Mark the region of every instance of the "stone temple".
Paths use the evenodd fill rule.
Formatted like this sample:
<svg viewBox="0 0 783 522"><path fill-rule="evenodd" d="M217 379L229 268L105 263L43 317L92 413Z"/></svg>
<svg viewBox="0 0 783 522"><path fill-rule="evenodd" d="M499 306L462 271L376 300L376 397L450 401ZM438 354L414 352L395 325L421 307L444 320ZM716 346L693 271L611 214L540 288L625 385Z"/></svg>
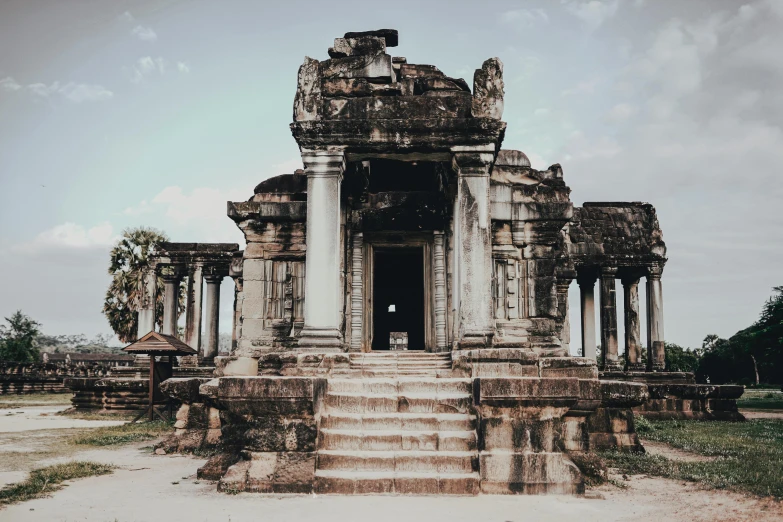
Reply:
<svg viewBox="0 0 783 522"><path fill-rule="evenodd" d="M166 380L163 390L181 403L175 436L164 444L167 452L211 445L220 451L198 472L224 491L453 494L502 493L581 493L585 487L578 463L585 453L610 446L643 450L634 432L631 406L730 413L732 401L717 386L686 397L653 396L649 382L696 389L691 375L660 373L664 369L662 277L667 252L653 206L628 202L572 204L560 164L536 171L522 151L502 149L505 131L503 65L497 58L488 59L475 72L472 86L429 65L413 64L386 52L399 41L394 29L345 34L336 39L327 60L306 58L298 73L291 131L300 148L304 169L262 181L247 201L228 203L228 215L244 233L248 245L165 243L158 252L156 268L166 281L164 333L176 334L176 291L183 277L187 278L186 343L201 350L198 359L180 361L181 367L215 367L214 377ZM228 275L235 283L232 353L217 357L219 284ZM581 357L571 356L568 289L575 281L581 291ZM153 273L140 319L140 334L153 329ZM617 279L624 299L624 357L618 356ZM206 278L205 333L201 340L202 282ZM640 333L640 313L646 313L646 340ZM639 305L639 284L646 284L646 303ZM600 341L602 368L596 365L596 347Z"/></svg>

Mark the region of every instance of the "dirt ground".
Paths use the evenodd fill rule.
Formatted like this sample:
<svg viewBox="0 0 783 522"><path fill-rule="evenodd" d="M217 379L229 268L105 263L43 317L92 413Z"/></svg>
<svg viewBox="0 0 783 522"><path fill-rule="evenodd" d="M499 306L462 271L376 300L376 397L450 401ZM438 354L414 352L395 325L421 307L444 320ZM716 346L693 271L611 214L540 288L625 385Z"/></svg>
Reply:
<svg viewBox="0 0 783 522"><path fill-rule="evenodd" d="M154 456L148 451L149 442L108 449L89 449L65 455L55 453L34 462L38 466L78 458L119 465L113 475L78 480L49 497L10 506L0 511L0 521L143 521L172 520L236 522L266 520L278 522L313 519L326 522L424 520L428 522L492 521L505 522L578 520L582 522L643 521L745 521L762 522L783 520L783 506L779 503L721 491L707 491L693 484L643 476L613 477L615 483L622 484L624 488L609 484L590 490L584 498L553 496L405 497L359 496L304 496L241 494L232 496L216 492L215 483L195 480L195 471L205 460L186 456ZM7 433L8 418L0 416L0 452L5 444L20 444L11 440L22 432ZM68 430L43 430L47 435L43 439L56 444L55 432ZM25 431L26 436L33 441L36 431ZM666 447L656 450L666 453Z"/></svg>

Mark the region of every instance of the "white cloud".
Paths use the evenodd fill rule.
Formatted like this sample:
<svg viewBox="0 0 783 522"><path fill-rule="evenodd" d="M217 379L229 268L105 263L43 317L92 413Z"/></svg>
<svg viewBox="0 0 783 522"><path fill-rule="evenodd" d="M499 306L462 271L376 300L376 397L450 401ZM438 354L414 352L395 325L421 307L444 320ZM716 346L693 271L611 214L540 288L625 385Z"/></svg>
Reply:
<svg viewBox="0 0 783 522"><path fill-rule="evenodd" d="M35 96L43 98L50 98L56 94L67 100L74 103L80 103L92 101L104 101L113 98L113 92L102 86L97 84L87 84L70 82L62 86L57 80L49 85L42 83L33 83L28 85L23 89ZM8 92L14 92L22 90L23 86L10 77L0 80L0 90Z"/></svg>
<svg viewBox="0 0 783 522"><path fill-rule="evenodd" d="M107 222L88 228L72 222L67 222L44 231L37 235L31 242L15 246L13 250L21 252L30 252L60 248L84 248L100 246L108 246L117 240L117 236L114 232L112 225Z"/></svg>
<svg viewBox="0 0 783 522"><path fill-rule="evenodd" d="M550 110L547 108L542 107L535 109L535 110L533 114L535 116L545 116L549 114Z"/></svg>
<svg viewBox="0 0 783 522"><path fill-rule="evenodd" d="M619 5L619 0L609 0L605 1L597 0L590 0L586 1L565 1L563 2L567 11L584 22L590 30L594 30L601 26L605 21L613 17L617 12Z"/></svg>
<svg viewBox="0 0 783 522"><path fill-rule="evenodd" d="M30 84L26 87L29 91L38 96L46 98L58 91L60 87L59 82L55 82L48 86L43 83L38 83Z"/></svg>
<svg viewBox="0 0 783 522"><path fill-rule="evenodd" d="M636 107L628 103L620 103L613 106L608 112L606 116L606 120L611 123L621 123L627 120L636 114L639 111Z"/></svg>
<svg viewBox="0 0 783 522"><path fill-rule="evenodd" d="M126 11L117 17L119 20L125 22L133 22L135 19L131 13L128 11Z"/></svg>
<svg viewBox="0 0 783 522"><path fill-rule="evenodd" d="M7 77L0 80L0 90L8 92L13 92L19 90L22 86L11 77Z"/></svg>
<svg viewBox="0 0 783 522"><path fill-rule="evenodd" d="M530 26L541 23L546 23L550 20L547 14L543 9L538 8L534 9L520 9L507 11L501 14L501 21L511 24L519 24L525 26Z"/></svg>
<svg viewBox="0 0 783 522"><path fill-rule="evenodd" d="M596 87L602 83L602 79L594 78L592 79L586 80L579 82L576 86L566 89L561 90L561 96L568 96L586 94L591 94L595 92Z"/></svg>
<svg viewBox="0 0 783 522"><path fill-rule="evenodd" d="M80 103L92 101L102 101L111 99L113 96L113 92L100 85L78 84L71 82L60 88L58 92L63 95L66 99L75 103Z"/></svg>
<svg viewBox="0 0 783 522"><path fill-rule="evenodd" d="M125 70L132 82L137 84L142 82L147 78L156 75L162 76L174 69L170 68L170 63L165 58L161 57L154 58L151 56L146 56L138 59L136 63L130 67L126 67ZM191 72L189 66L183 62L176 62L176 71L183 74Z"/></svg>
<svg viewBox="0 0 783 522"><path fill-rule="evenodd" d="M137 25L131 32L132 35L143 41L149 42L153 42L157 40L157 35L151 27L146 27L141 25Z"/></svg>

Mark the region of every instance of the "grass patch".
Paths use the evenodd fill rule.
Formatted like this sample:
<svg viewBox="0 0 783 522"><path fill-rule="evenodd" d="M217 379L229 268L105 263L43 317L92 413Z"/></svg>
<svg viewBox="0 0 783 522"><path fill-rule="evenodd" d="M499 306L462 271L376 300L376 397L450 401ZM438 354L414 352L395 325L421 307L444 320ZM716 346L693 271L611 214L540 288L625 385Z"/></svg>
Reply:
<svg viewBox="0 0 783 522"><path fill-rule="evenodd" d="M69 480L107 474L112 472L114 466L85 461L76 461L67 463L54 465L34 470L30 474L27 480L7 486L0 490L0 505L6 505L42 497L63 488L62 482Z"/></svg>
<svg viewBox="0 0 783 522"><path fill-rule="evenodd" d="M609 451L601 454L609 466L630 474L645 474L698 482L712 488L737 490L764 496L783 497L783 420L753 420L742 423L711 421L648 421L645 431L639 433L644 439L666 443L674 447L707 456L718 457L713 460L701 462L673 461L660 456Z"/></svg>
<svg viewBox="0 0 783 522"><path fill-rule="evenodd" d="M100 413L88 411L77 411L71 407L70 409L57 413L57 415L73 419L84 420L117 421L132 421L139 413L135 411L126 411L110 413Z"/></svg>
<svg viewBox="0 0 783 522"><path fill-rule="evenodd" d="M73 438L71 442L78 445L105 446L117 445L150 440L173 431L173 424L161 421L154 422L136 423L133 424L129 423L117 426L97 428Z"/></svg>
<svg viewBox="0 0 783 522"><path fill-rule="evenodd" d="M0 409L7 409L28 407L35 406L46 406L71 405L72 393L60 393L56 394L48 393L34 393L36 394L12 395L0 395Z"/></svg>
<svg viewBox="0 0 783 522"><path fill-rule="evenodd" d="M745 393L736 401L739 408L760 409L783 409L783 392L778 390L758 389L754 389L750 390L746 389Z"/></svg>

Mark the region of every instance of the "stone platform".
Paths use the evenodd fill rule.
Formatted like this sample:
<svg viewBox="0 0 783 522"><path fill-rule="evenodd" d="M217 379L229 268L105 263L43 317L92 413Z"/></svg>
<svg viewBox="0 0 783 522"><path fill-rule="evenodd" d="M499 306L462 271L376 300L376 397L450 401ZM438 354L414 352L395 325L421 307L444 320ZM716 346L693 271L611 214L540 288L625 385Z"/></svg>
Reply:
<svg viewBox="0 0 783 522"><path fill-rule="evenodd" d="M599 424L590 420L610 396L614 405L637 403L646 397L645 385L633 383L600 384L595 363L582 358L542 358L528 350L488 349L451 354L403 353L340 354L338 365L332 355L278 354L277 371L295 375L224 376L213 379L170 379L162 384L163 392L184 403L177 416L176 434L161 446L167 451L188 451L207 448L217 449L217 455L198 471L201 478L217 480L220 491L236 491L359 494L537 494L542 493L579 494L584 491L584 479L570 455L585 453L607 442L591 432ZM625 428L627 437L616 445L626 447L634 436L632 420ZM269 371L271 357L255 366ZM513 376L498 376L507 371ZM300 362L286 366L285 361Z"/></svg>
<svg viewBox="0 0 783 522"><path fill-rule="evenodd" d="M744 392L744 387L739 385L722 385L696 384L693 373L679 372L601 372L601 380L608 380L643 383L647 386L649 396L647 400L633 407L633 414L652 419L661 419L684 420L690 419L707 420L744 421L744 417L738 410L736 402Z"/></svg>

